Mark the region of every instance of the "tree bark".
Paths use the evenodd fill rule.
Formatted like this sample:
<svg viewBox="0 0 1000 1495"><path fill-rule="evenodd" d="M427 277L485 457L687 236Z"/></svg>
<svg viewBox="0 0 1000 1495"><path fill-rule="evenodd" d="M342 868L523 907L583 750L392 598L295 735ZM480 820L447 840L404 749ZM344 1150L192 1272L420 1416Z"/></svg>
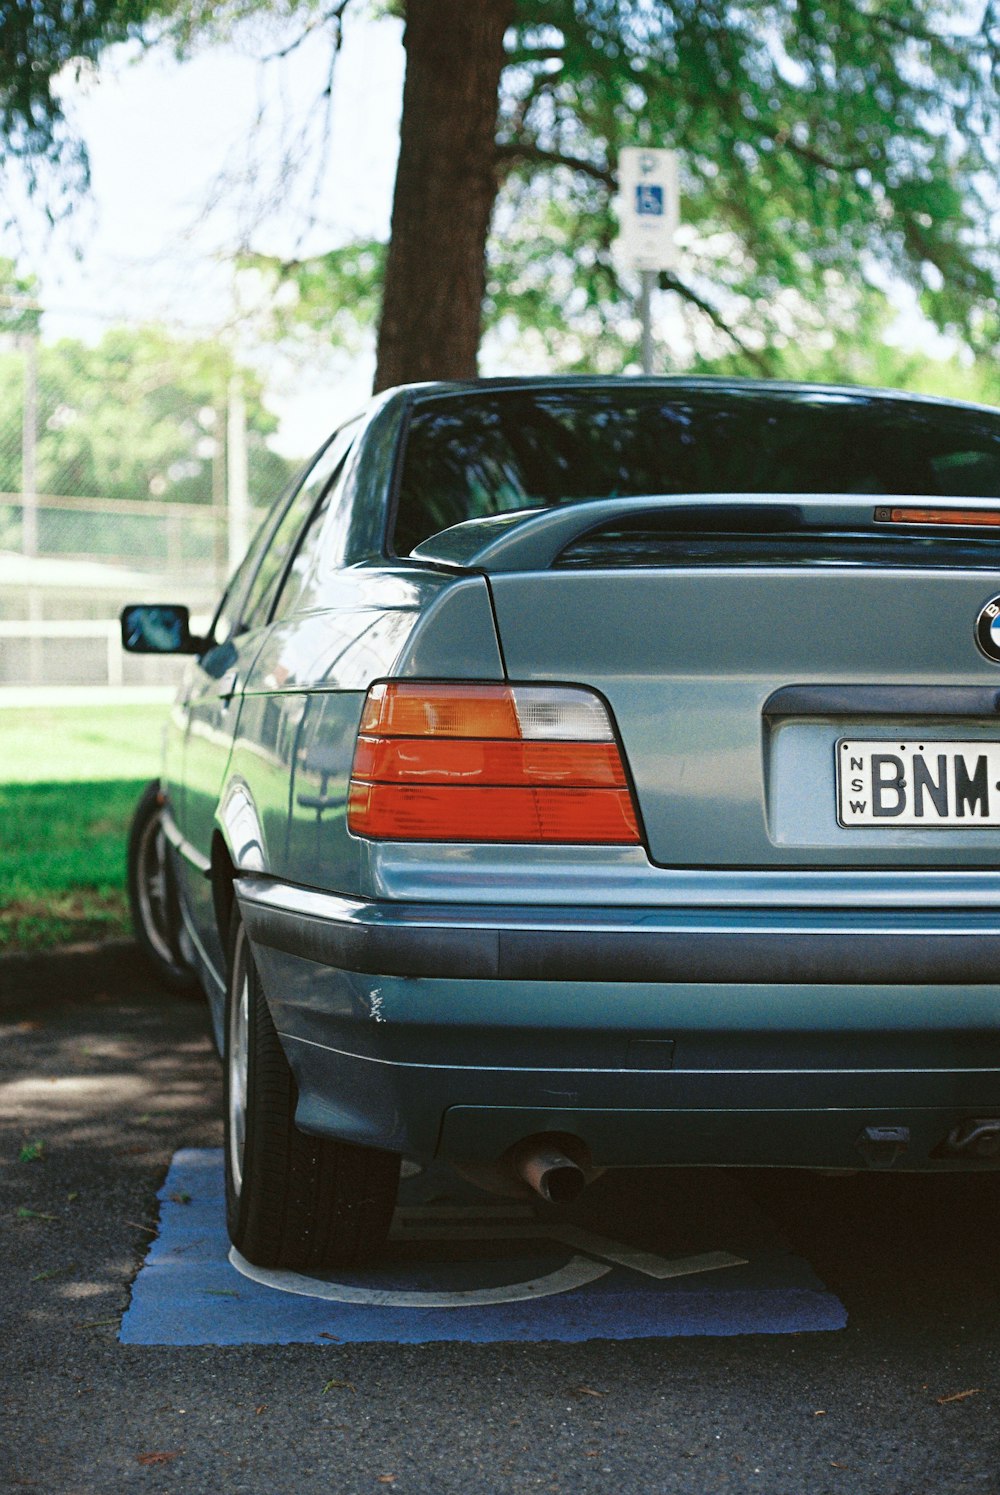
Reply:
<svg viewBox="0 0 1000 1495"><path fill-rule="evenodd" d="M515 0L407 0L404 42L407 55L400 143L377 353L376 391L401 382L475 377L485 282L485 245L497 189L495 136L504 33L513 20Z"/></svg>

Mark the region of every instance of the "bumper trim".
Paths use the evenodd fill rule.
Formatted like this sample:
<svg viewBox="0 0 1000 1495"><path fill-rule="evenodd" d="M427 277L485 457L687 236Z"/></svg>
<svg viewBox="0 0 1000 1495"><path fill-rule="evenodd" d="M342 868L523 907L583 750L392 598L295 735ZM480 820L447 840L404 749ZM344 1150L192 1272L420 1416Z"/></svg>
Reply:
<svg viewBox="0 0 1000 1495"><path fill-rule="evenodd" d="M709 915L673 910L526 909L514 907L364 902L253 877L238 878L235 889L251 942L326 966L372 975L513 981L861 985L993 985L1000 982L1000 917L993 913L878 913L845 911L834 915L735 909Z"/></svg>

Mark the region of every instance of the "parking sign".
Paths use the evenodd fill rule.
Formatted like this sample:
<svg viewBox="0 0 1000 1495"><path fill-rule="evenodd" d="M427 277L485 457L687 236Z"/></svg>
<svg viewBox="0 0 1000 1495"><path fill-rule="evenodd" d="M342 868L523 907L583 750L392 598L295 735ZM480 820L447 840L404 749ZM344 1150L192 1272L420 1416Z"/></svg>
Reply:
<svg viewBox="0 0 1000 1495"><path fill-rule="evenodd" d="M670 150L630 147L622 150L619 159L619 196L618 201L619 235L615 242L616 254L622 267L630 270L653 271L673 268L677 258L675 235L679 222L679 200L677 154Z"/></svg>

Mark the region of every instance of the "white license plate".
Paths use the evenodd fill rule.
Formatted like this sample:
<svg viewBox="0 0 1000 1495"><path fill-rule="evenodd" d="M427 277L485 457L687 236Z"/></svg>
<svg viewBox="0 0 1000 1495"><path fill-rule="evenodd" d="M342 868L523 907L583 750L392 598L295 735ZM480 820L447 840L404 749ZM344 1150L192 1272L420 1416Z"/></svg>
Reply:
<svg viewBox="0 0 1000 1495"><path fill-rule="evenodd" d="M1000 742L867 740L848 739L837 742L836 753L838 821L841 826L949 828L969 829L1000 826Z"/></svg>

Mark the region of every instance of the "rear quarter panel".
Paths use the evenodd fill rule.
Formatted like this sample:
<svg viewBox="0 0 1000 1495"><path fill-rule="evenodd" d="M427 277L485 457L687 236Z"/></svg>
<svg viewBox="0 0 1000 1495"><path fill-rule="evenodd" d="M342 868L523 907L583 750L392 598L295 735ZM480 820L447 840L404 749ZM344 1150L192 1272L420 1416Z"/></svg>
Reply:
<svg viewBox="0 0 1000 1495"><path fill-rule="evenodd" d="M260 867L249 867L300 885L368 896L374 891L369 844L350 836L346 822L347 791L356 737L365 695L371 682L387 677L502 679L503 671L485 580L404 565L347 568L330 581L330 606L278 624L269 631L246 682L239 725L222 804L241 796L253 805L259 826ZM243 867L238 848L227 838L235 864Z"/></svg>

